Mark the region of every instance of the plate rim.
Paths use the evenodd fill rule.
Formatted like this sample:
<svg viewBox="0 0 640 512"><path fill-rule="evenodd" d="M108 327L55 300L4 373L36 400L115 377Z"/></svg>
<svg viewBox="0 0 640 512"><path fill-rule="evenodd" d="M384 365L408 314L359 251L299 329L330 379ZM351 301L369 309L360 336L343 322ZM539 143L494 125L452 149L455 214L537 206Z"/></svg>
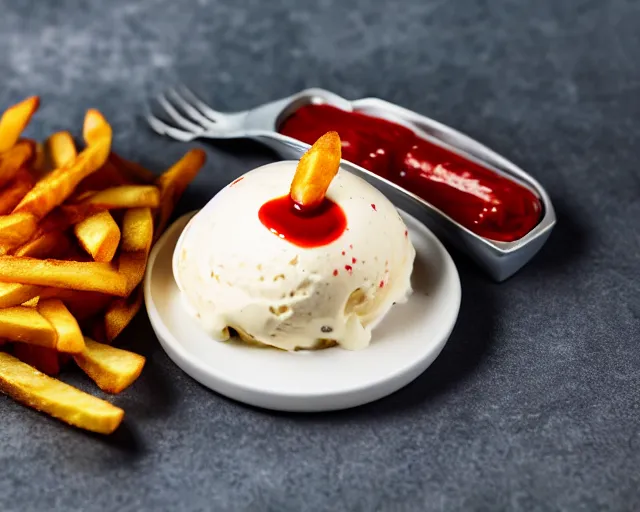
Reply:
<svg viewBox="0 0 640 512"><path fill-rule="evenodd" d="M251 405L274 410L303 412L336 410L354 407L378 400L397 391L414 380L434 362L443 350L458 320L462 297L462 289L458 270L453 259L443 244L433 232L417 219L405 211L398 209L401 215L408 218L434 243L438 246L438 251L446 255L446 264L452 272L454 288L449 291L454 293L455 305L452 309L452 319L448 326L442 330L439 340L426 355L413 360L397 369L392 373L374 381L336 390L297 391L295 387L282 391L262 388L245 380L231 380L226 376L221 376L183 346L167 326L153 300L151 290L151 275L158 255L165 246L168 238L174 235L174 231L181 222L183 231L189 221L199 210L190 211L175 219L154 245L150 253L143 285L146 311L155 334L162 348L175 365L188 376L207 388L226 397ZM355 404L332 407L278 407L264 405L265 400L247 399L246 394L253 394L278 400L321 399L325 400L357 394L389 387L394 388L389 391L374 393L375 397L364 400L351 400ZM211 382L217 384L212 387Z"/></svg>

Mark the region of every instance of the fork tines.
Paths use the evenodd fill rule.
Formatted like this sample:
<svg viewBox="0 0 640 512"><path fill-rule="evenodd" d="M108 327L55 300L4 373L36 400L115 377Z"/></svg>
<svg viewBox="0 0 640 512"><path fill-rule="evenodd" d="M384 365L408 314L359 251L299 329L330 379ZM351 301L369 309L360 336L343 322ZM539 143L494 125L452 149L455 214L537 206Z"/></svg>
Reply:
<svg viewBox="0 0 640 512"><path fill-rule="evenodd" d="M216 128L216 122L220 120L224 114L217 112L209 107L184 85L180 85L175 88L171 88L165 93L161 93L156 97L156 101L167 121L155 115L151 106L147 108L146 118L153 130L162 135L167 135L182 141L188 141ZM170 119L176 126L169 124Z"/></svg>

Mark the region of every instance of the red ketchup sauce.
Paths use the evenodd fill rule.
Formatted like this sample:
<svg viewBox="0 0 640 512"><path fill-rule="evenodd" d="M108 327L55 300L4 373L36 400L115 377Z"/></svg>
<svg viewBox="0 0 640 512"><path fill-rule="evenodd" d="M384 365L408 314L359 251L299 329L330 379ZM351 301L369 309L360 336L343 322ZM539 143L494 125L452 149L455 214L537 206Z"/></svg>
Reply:
<svg viewBox="0 0 640 512"><path fill-rule="evenodd" d="M337 239L347 228L347 219L341 207L327 198L316 208L310 211L301 210L294 202L288 194L271 200L262 205L258 213L261 223L274 234L300 247L311 248L326 245Z"/></svg>
<svg viewBox="0 0 640 512"><path fill-rule="evenodd" d="M298 109L281 124L279 132L312 145L326 131L334 130L338 132L342 141L342 157L398 185L422 198L476 234L489 239L506 242L517 240L533 229L540 220L542 209L540 201L529 189L487 168L428 141L418 136L409 129L389 121L355 112L349 112L327 105L307 105Z"/></svg>

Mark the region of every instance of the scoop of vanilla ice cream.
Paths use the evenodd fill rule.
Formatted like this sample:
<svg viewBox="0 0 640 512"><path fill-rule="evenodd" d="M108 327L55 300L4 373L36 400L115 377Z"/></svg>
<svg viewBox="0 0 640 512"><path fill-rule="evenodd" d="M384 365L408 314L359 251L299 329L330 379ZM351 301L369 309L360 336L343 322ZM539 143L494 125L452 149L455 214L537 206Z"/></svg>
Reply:
<svg viewBox="0 0 640 512"><path fill-rule="evenodd" d="M415 253L404 223L394 206L382 193L362 179L341 169L331 183L326 196L341 207L347 219L347 229L335 240L327 245L310 248L300 247L272 233L260 220L258 213L264 203L288 193L297 165L296 161L283 161L261 167L246 174L223 189L191 220L180 237L174 256L174 275L184 298L207 332L217 340L228 340L230 327L239 332L242 338L287 350L321 347L336 343L348 349L362 349L370 343L372 330L394 304L406 301L412 291L410 281Z"/></svg>

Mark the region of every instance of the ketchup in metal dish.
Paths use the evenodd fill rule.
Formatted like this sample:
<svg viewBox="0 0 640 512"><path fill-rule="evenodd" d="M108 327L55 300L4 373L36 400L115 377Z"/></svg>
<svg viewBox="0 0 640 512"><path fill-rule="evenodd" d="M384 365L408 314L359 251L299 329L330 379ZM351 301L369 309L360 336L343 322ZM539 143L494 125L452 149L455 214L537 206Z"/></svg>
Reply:
<svg viewBox="0 0 640 512"><path fill-rule="evenodd" d="M327 131L334 130L339 133L342 143L342 157L400 186L422 198L476 234L492 240L508 242L521 238L534 228L540 219L542 209L540 201L529 189L455 153L449 151L418 136L409 129L389 121L355 112L349 112L327 105L307 105L298 109L281 124L279 132L307 143L312 144Z"/></svg>
<svg viewBox="0 0 640 512"><path fill-rule="evenodd" d="M258 213L261 223L274 234L300 247L309 248L327 245L339 237L345 230L347 226L346 216L340 206L327 198L316 208L308 212L303 210L291 199L290 194L270 200L262 205Z"/></svg>

